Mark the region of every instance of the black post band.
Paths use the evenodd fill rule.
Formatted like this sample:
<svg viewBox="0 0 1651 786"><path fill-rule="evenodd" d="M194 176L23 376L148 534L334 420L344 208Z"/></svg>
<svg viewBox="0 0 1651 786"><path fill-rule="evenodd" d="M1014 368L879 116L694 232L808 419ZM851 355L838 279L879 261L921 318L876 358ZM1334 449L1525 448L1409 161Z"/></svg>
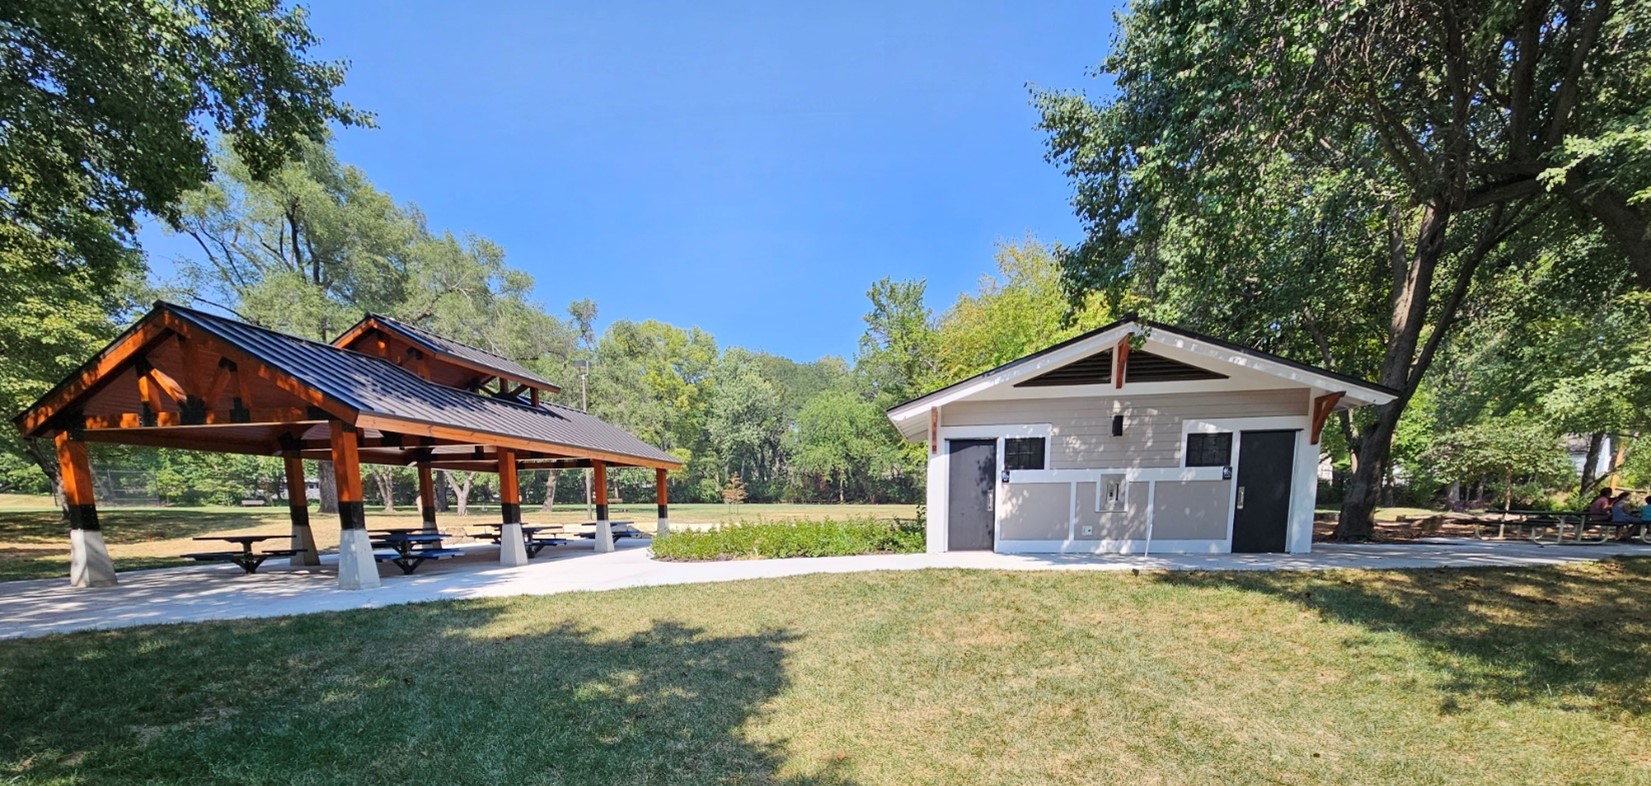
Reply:
<svg viewBox="0 0 1651 786"><path fill-rule="evenodd" d="M658 518L663 519L668 518L667 510L668 506L667 504L658 504Z"/></svg>
<svg viewBox="0 0 1651 786"><path fill-rule="evenodd" d="M608 505L605 503L600 503L595 506L596 512L596 517L598 521L604 521L608 520Z"/></svg>
<svg viewBox="0 0 1651 786"><path fill-rule="evenodd" d="M347 530L354 529L365 529L365 510L363 502L357 501L352 502L340 501L338 504L341 529Z"/></svg>
<svg viewBox="0 0 1651 786"><path fill-rule="evenodd" d="M504 523L517 523L521 522L521 505L517 503L502 503L501 508Z"/></svg>
<svg viewBox="0 0 1651 786"><path fill-rule="evenodd" d="M95 504L88 504L84 505L67 505L67 512L69 523L71 529L94 531L100 530L100 525Z"/></svg>

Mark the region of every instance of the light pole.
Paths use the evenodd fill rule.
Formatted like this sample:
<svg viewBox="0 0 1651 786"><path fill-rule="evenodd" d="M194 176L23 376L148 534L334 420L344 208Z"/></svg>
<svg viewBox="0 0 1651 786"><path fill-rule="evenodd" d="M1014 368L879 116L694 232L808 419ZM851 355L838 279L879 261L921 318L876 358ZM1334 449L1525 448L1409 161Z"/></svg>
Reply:
<svg viewBox="0 0 1651 786"><path fill-rule="evenodd" d="M588 360L580 359L573 362L574 367L578 370L581 383L581 411L588 411L588 399L587 378L590 364ZM587 516L593 515L591 508L592 503L591 472L587 469L584 478L585 501L587 508Z"/></svg>

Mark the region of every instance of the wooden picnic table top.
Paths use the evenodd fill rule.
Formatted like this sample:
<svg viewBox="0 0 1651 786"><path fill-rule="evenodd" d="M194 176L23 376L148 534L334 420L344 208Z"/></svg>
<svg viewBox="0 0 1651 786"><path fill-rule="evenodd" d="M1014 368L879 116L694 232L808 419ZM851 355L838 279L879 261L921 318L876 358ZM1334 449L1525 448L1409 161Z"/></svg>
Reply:
<svg viewBox="0 0 1651 786"><path fill-rule="evenodd" d="M290 535L267 534L265 535L239 535L217 536L196 536L191 540L200 541L220 541L239 544L249 550L252 544L267 540L286 538Z"/></svg>

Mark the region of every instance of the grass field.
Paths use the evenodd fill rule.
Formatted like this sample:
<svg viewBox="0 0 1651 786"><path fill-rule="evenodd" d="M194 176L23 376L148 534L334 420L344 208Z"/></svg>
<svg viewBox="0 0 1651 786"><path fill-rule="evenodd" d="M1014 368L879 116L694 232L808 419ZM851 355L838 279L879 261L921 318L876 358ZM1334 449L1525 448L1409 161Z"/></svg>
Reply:
<svg viewBox="0 0 1651 786"><path fill-rule="evenodd" d="M1651 560L1540 569L1365 573L1128 574L962 572L836 575L478 602L450 602L286 619L158 627L0 644L0 783L133 783L954 784L1630 784L1651 782Z"/></svg>
<svg viewBox="0 0 1651 786"><path fill-rule="evenodd" d="M207 548L189 538L213 534L284 534L291 530L285 507L120 508L106 507L98 511L117 571L191 564L177 555ZM0 581L68 576L67 534L50 496L0 495ZM736 512L721 504L681 504L669 509L674 526L702 527L739 521L788 521L808 518L907 517L915 516L915 505L741 505ZM447 512L438 518L445 532L501 520L497 505L471 505L465 518ZM524 508L524 518L535 523L569 523L589 520L582 506L562 505L548 515L535 506ZM633 520L638 528L653 531L658 509L652 504L614 505L609 515L616 520ZM369 507L368 527L419 526L420 518L411 507L392 515ZM320 549L336 548L339 537L336 518L311 511L313 531Z"/></svg>

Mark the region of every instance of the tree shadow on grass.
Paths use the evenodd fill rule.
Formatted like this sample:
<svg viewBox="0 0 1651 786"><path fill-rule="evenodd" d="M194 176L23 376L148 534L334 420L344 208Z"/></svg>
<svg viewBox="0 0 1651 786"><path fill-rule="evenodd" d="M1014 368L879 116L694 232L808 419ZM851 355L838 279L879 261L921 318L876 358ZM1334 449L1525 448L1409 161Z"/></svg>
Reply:
<svg viewBox="0 0 1651 786"><path fill-rule="evenodd" d="M1417 643L1438 672L1450 675L1437 688L1447 696L1439 710L1451 713L1467 700L1488 700L1506 704L1561 701L1612 720L1624 713L1642 717L1651 707L1651 657L1647 657L1646 642L1651 639L1651 559L1630 558L1611 562L1578 564L1560 568L1453 569L1373 572L1309 572L1167 573L1159 581L1186 587L1235 587L1286 599L1331 620L1352 624L1375 634L1397 634ZM1349 649L1365 646L1363 641L1349 640Z"/></svg>
<svg viewBox="0 0 1651 786"><path fill-rule="evenodd" d="M444 603L270 620L159 627L0 644L0 752L0 774L28 782L73 778L85 783L164 782L268 783L848 784L828 763L807 774L781 773L788 757L781 747L749 740L741 729L786 685L785 657L794 636L783 631L721 636L670 622L615 628L556 621L552 599L525 601Z"/></svg>

